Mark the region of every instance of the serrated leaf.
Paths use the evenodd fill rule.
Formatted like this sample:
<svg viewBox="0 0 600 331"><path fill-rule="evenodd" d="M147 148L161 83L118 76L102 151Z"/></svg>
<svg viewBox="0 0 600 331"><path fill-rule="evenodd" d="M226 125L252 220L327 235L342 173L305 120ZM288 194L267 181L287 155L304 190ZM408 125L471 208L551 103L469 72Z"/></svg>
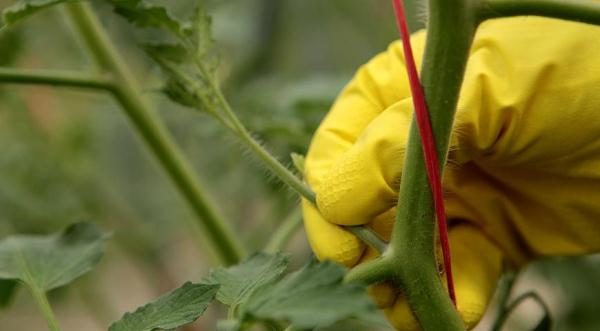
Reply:
<svg viewBox="0 0 600 331"><path fill-rule="evenodd" d="M153 4L142 0L108 0L114 7L114 12L118 14L137 26L141 28L165 28L175 35L181 37L185 36L189 32L189 28L188 24L179 20L170 14L166 8L157 4Z"/></svg>
<svg viewBox="0 0 600 331"><path fill-rule="evenodd" d="M216 299L227 305L237 305L246 301L250 295L260 288L271 285L279 279L287 267L288 261L286 257L282 254L270 255L259 253L239 264L228 268L221 268L213 270L207 278L207 283L217 284L221 285Z"/></svg>
<svg viewBox="0 0 600 331"><path fill-rule="evenodd" d="M16 281L10 280L0 280L0 308L7 307L11 302L15 292L16 292L17 287L18 283Z"/></svg>
<svg viewBox="0 0 600 331"><path fill-rule="evenodd" d="M263 320L286 320L299 329L310 329L331 324L360 314L376 308L367 295L364 287L357 284L343 284L345 270L340 266L330 262L320 263L311 263L302 269L285 277L274 286L265 288L251 296L246 304L242 306L243 316Z"/></svg>
<svg viewBox="0 0 600 331"><path fill-rule="evenodd" d="M195 284L188 282L182 286L162 296L155 301L139 308L135 311L131 313L126 313L121 319L110 326L109 331L141 331L168 330L177 328L193 322L201 316L214 299L219 288L219 285L207 284Z"/></svg>
<svg viewBox="0 0 600 331"><path fill-rule="evenodd" d="M0 279L11 280L18 280L39 291L47 291L67 284L89 271L99 261L103 254L103 243L106 237L93 223L82 222L69 226L62 232L45 236L35 236L17 235L0 240Z"/></svg>
<svg viewBox="0 0 600 331"><path fill-rule="evenodd" d="M2 12L3 21L5 25L12 25L21 20L37 12L38 11L51 6L66 2L73 2L78 0L19 0L14 4L4 9Z"/></svg>

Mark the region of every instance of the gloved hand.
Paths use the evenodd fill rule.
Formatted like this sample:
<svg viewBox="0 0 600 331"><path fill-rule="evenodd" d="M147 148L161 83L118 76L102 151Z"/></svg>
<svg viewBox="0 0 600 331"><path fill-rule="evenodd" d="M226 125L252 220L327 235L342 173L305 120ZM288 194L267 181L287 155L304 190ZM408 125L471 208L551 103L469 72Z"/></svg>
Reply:
<svg viewBox="0 0 600 331"><path fill-rule="evenodd" d="M448 166L444 177L458 308L468 326L472 327L479 321L493 292L504 263L516 268L540 256L576 255L600 251L600 27L537 17L518 17L485 22L480 26L473 44L462 88L452 139ZM307 202L303 202L306 229L311 246L319 259L330 259L351 267L377 255L339 225L367 224L388 241L392 228L405 148L412 115L412 106L400 42L394 42L388 50L363 66L342 93L314 136L305 164L305 178L317 194L318 211ZM389 285L377 284L370 289L393 325L402 331L419 329L405 300ZM412 38L416 58L421 59L426 35L421 31Z"/></svg>

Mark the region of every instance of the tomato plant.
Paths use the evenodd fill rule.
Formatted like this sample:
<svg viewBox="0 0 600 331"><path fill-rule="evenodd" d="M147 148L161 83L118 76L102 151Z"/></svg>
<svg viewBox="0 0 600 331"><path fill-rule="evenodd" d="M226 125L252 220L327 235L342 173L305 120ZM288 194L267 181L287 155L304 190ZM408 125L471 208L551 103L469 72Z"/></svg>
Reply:
<svg viewBox="0 0 600 331"><path fill-rule="evenodd" d="M479 24L489 19L521 15L539 15L600 25L600 7L597 3L550 0L429 0L426 49L419 79L410 47L406 22L400 1L394 1L400 23L417 120L410 131L398 201L398 212L391 240L387 243L366 226L345 227L382 255L348 271L333 263L310 262L298 271L287 273L288 257L279 252L299 226L300 216L294 215L282 224L263 248L267 253L250 254L241 237L209 196L170 132L153 110L128 63L114 44L89 2L62 0L21 0L3 11L4 31L38 11L60 4L95 68L91 72L0 69L0 82L45 85L100 92L109 95L121 109L140 139L146 146L194 214L189 225L200 234L197 239L215 255L215 268L198 282L189 282L124 316L109 327L110 331L174 329L193 323L215 300L228 307L228 312L218 323L217 330L246 330L258 324L271 330L320 330L350 318L369 320L376 308L366 295L365 286L382 281L392 281L402 287L421 326L427 330L460 330L466 328L456 310L440 178L446 162L452 126L470 48ZM222 126L275 177L308 202L316 204L315 192L303 181L303 157L298 154L291 155L296 174L279 161L254 136L233 109L219 81L219 54L213 39L210 17L202 0L196 3L193 11L185 20L174 16L166 6L140 0L107 0L102 2L130 24L141 50L162 70L164 81L161 91L173 102L211 118ZM10 297L16 280L28 287L52 331L61 330L46 295L49 290L66 285L92 268L102 256L103 243L109 236L90 223L77 223L56 234L45 236L13 236L0 241L0 278L4 280L0 293L3 298ZM436 235L441 238L449 295L439 277L436 254ZM505 305L509 295L503 295L500 318L495 327L500 328L508 313L523 300L518 298L513 305ZM546 316L539 325L547 328L550 320ZM436 217L440 225L436 234Z"/></svg>

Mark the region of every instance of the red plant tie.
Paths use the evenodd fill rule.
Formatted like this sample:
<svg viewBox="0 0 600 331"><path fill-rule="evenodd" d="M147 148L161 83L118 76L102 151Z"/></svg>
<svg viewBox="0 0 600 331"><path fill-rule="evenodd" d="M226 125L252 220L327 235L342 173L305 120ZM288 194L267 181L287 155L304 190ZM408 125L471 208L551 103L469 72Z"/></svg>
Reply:
<svg viewBox="0 0 600 331"><path fill-rule="evenodd" d="M397 24L400 31L405 59L405 63L409 80L415 113L423 150L428 180L431 188L443 256L443 261L450 300L456 305L456 301L451 261L451 257L444 203L439 164L436 150L435 139L432 131L430 119L425 97L418 74L411 46L409 32L403 5L402 0L393 0Z"/></svg>

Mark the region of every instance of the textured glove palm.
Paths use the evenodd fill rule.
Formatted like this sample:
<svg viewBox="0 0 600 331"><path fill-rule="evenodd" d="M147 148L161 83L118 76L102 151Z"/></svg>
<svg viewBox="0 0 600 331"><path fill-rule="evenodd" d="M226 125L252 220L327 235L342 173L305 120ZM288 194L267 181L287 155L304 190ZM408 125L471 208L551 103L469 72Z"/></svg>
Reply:
<svg viewBox="0 0 600 331"><path fill-rule="evenodd" d="M505 263L516 267L541 256L574 255L600 251L600 103L600 28L582 24L532 17L487 21L478 29L468 63L455 121L448 167L444 176L444 185L456 282L458 308L465 322L472 328L481 318ZM306 230L313 250L320 259L330 259L350 267L377 255L339 225L367 224L388 240L394 220L394 209L412 112L412 106L400 43L395 41L389 49L362 67L342 93L314 136L306 161L306 179L317 194L318 211L307 202L303 203ZM403 330L419 329L406 303L389 285L381 284L373 287L372 292L394 326ZM424 49L425 32L413 35L416 59L420 59Z"/></svg>

